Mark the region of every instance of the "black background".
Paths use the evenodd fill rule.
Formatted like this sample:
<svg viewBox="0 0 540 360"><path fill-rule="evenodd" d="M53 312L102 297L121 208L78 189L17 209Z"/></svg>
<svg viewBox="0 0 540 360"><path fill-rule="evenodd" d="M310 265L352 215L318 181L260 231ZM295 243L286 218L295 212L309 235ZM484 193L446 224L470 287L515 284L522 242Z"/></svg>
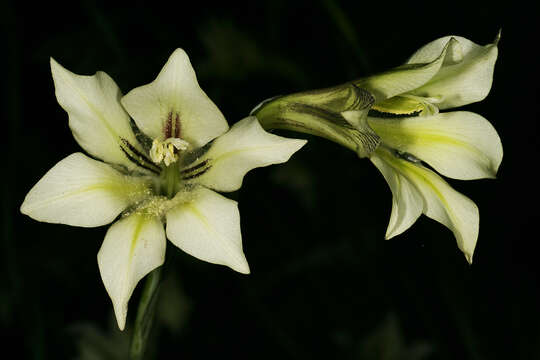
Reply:
<svg viewBox="0 0 540 360"><path fill-rule="evenodd" d="M334 85L399 65L420 46L438 37L452 34L464 36L482 45L491 42L499 29L503 28L492 91L485 101L464 107L489 119L502 139L505 155L496 180L448 181L478 204L481 214L480 233L473 266L467 264L450 231L423 215L407 232L389 241L383 240L391 209L391 194L382 176L370 162L327 140L314 138L286 164L253 171L246 176L242 190L229 195L239 201L244 247L253 274L246 276L193 258L169 245L167 274L148 358L183 359L233 356L239 359L522 359L540 358L538 239L538 99L537 14L528 9L451 3L415 4L406 1L400 9L387 4L324 1L292 2L281 0L267 2L212 4L148 2L136 1L107 5L90 1L74 2L68 6L2 3L3 106L2 219L0 318L5 334L2 339L23 359L123 359L141 287L131 297L127 331L120 333L115 328L110 301L99 276L96 257L107 227L88 229L40 223L20 214L18 209L29 189L59 160L80 149L71 135L65 112L57 105L49 65L50 55L74 73L91 74L100 69L110 74L124 92L152 81L174 49L181 46L189 54L200 83L231 124L246 116L254 105L271 96Z"/></svg>

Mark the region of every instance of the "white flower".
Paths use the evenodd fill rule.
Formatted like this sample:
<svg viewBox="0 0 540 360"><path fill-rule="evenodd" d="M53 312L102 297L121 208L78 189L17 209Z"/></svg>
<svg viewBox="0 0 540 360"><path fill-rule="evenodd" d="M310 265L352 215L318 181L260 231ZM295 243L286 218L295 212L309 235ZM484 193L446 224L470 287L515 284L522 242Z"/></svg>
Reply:
<svg viewBox="0 0 540 360"><path fill-rule="evenodd" d="M422 213L442 223L453 231L459 247L471 263L478 235L479 220L478 209L472 201L455 191L433 171L422 165L423 161L445 176L465 180L495 177L503 155L501 142L495 129L480 115L465 111L442 113L440 111L480 101L487 96L491 88L500 32L492 44L480 46L463 37L447 36L431 42L413 54L405 64L389 71L324 89L313 90L267 99L252 110L265 128L278 128L302 132L326 138L356 152L360 158L368 157L383 174L391 189L393 196L392 213L386 236L390 239L408 229Z"/></svg>
<svg viewBox="0 0 540 360"><path fill-rule="evenodd" d="M471 200L454 190L436 173L422 165L422 160L440 173L451 178L466 180L495 177L503 155L502 145L498 134L488 121L478 114L464 111L442 113L438 111L482 100L490 92L499 36L494 43L486 46L479 46L464 38L448 36L431 42L416 52L404 66L379 75L376 75L359 82L374 94L375 102L367 117L367 123L380 138L381 142L370 158L383 175L390 186L393 196L392 213L386 235L388 239L401 233L410 227L422 213L446 226L453 231L459 247L470 264L478 237L479 221L478 208Z"/></svg>
<svg viewBox="0 0 540 360"><path fill-rule="evenodd" d="M254 117L245 118L230 128L220 111L200 88L188 57L183 50L177 49L171 56L156 79L151 83L133 90L123 97L115 82L105 73L99 72L92 76L81 76L70 72L51 58L51 66L58 102L69 115L69 125L77 142L97 161L81 153L72 154L55 165L28 193L20 211L39 221L86 227L102 226L118 219L109 229L98 255L99 269L106 288L112 300L119 328L124 329L128 301L137 283L152 270L163 264L167 238L177 247L202 260L227 266L241 273L249 273L249 267L243 252L237 203L213 191L229 192L239 189L244 175L253 168L284 162L305 144L305 140L287 139L265 132ZM131 123L130 115L141 132Z"/></svg>

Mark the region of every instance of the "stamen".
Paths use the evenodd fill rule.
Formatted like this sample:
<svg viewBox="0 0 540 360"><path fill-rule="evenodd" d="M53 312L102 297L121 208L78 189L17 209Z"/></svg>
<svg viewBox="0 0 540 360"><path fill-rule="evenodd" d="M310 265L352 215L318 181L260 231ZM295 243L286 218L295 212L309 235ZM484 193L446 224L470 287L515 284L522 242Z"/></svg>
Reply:
<svg viewBox="0 0 540 360"><path fill-rule="evenodd" d="M179 138L170 138L165 141L165 142L169 143L170 146L174 146L177 150L179 150L183 151L188 149L189 145L189 143Z"/></svg>
<svg viewBox="0 0 540 360"><path fill-rule="evenodd" d="M207 167L203 167L201 171L185 176L182 177L182 180L190 180L192 179L200 176L207 172L211 167L209 166Z"/></svg>
<svg viewBox="0 0 540 360"><path fill-rule="evenodd" d="M152 145L150 152L151 159L154 163L159 164L163 161L167 167L178 160L177 154L181 151L186 151L189 147L189 143L181 139L177 138L169 138L164 141L160 141L159 139L154 139Z"/></svg>
<svg viewBox="0 0 540 360"><path fill-rule="evenodd" d="M159 164L163 160L164 154L163 147L159 140L154 138L150 152L151 159L155 162L153 163Z"/></svg>
<svg viewBox="0 0 540 360"><path fill-rule="evenodd" d="M174 137L175 138L180 138L181 130L181 121L179 113L171 111L167 114L167 118L164 125L163 130L164 137L165 139Z"/></svg>
<svg viewBox="0 0 540 360"><path fill-rule="evenodd" d="M181 130L181 122L179 113L170 111L167 115L163 128L164 140L154 139L152 143L152 147L150 153L151 158L154 163L159 164L163 161L167 167L178 160L178 152L187 150L189 147L189 143L180 138Z"/></svg>
<svg viewBox="0 0 540 360"><path fill-rule="evenodd" d="M204 160L204 161L198 164L193 166L190 168L185 169L180 172L183 174L187 174L199 169L202 167L206 166L208 162L208 160Z"/></svg>
<svg viewBox="0 0 540 360"><path fill-rule="evenodd" d="M416 163L421 163L421 160L416 157L410 153L397 150L394 151L395 156L401 159L405 160L409 162Z"/></svg>
<svg viewBox="0 0 540 360"><path fill-rule="evenodd" d="M175 124L175 133L174 137L176 138L180 138L180 134L181 126L180 117L178 113L176 113Z"/></svg>
<svg viewBox="0 0 540 360"><path fill-rule="evenodd" d="M172 144L168 144L168 145L165 151L165 155L163 160L166 166L168 166L176 161L176 157L174 153L174 148Z"/></svg>
<svg viewBox="0 0 540 360"><path fill-rule="evenodd" d="M124 138L120 138L120 148L124 153L129 160L137 165L150 171L155 173L159 173L159 168L157 168L148 157L139 151Z"/></svg>
<svg viewBox="0 0 540 360"><path fill-rule="evenodd" d="M166 139L171 137L172 129L172 112L169 112L168 115L165 125L163 129L164 133L164 138Z"/></svg>
<svg viewBox="0 0 540 360"><path fill-rule="evenodd" d="M189 180L197 177L202 175L206 172L212 167L210 158L200 163L189 168L185 169L180 172L183 180Z"/></svg>

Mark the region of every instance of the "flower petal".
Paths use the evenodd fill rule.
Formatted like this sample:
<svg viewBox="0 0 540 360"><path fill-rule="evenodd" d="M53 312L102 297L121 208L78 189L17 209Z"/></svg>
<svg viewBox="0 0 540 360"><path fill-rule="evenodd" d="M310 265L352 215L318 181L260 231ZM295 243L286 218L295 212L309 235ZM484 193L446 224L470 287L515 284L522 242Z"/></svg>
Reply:
<svg viewBox="0 0 540 360"><path fill-rule="evenodd" d="M131 127L129 117L120 103L121 93L113 79L103 72L98 72L92 76L83 76L75 74L67 70L51 58L50 63L58 102L68 114L70 128L78 144L90 154L109 163L121 164L132 170L136 168L142 170L129 160L123 149L129 150L126 146L126 142L142 154L143 151L136 139Z"/></svg>
<svg viewBox="0 0 540 360"><path fill-rule="evenodd" d="M205 154L197 156L197 160L184 167L182 171L182 176L189 181L206 186L219 191L234 191L240 188L245 174L252 169L285 162L308 141L304 140L290 139L267 133L261 126L256 118L252 116L244 119L235 124L229 131L215 140Z"/></svg>
<svg viewBox="0 0 540 360"><path fill-rule="evenodd" d="M236 202L226 198L221 195L203 187L198 187L189 194L188 199L169 211L166 216L167 222L166 232L169 239L172 243L187 253L199 259L212 263L225 265L238 272L246 274L250 273L248 264L242 249L239 212ZM184 196L181 192L178 196Z"/></svg>
<svg viewBox="0 0 540 360"><path fill-rule="evenodd" d="M120 212L130 205L144 198L149 192L149 185L144 179L123 175L109 165L90 158L81 153L75 153L58 162L28 193L21 207L21 212L39 221L54 223L61 223L74 226L91 227L104 225L113 221Z"/></svg>
<svg viewBox="0 0 540 360"><path fill-rule="evenodd" d="M386 240L400 234L409 228L417 219L422 213L424 203L421 195L413 184L404 176L397 172L380 157L375 153L369 158L383 175L390 187L392 194L392 212L386 234Z"/></svg>
<svg viewBox="0 0 540 360"><path fill-rule="evenodd" d="M478 114L460 111L456 112L442 113L432 116L395 119L369 118L369 124L382 139L383 143L398 150L409 153L428 163L441 174L453 178L465 180L484 178L494 178L502 159L503 153L501 141L496 131L488 121Z"/></svg>
<svg viewBox="0 0 540 360"><path fill-rule="evenodd" d="M437 74L441 67L446 55L447 45L441 49L437 57L425 63L408 63L388 71L359 80L354 84L365 89L375 96L376 103L400 94L409 92L425 84Z"/></svg>
<svg viewBox="0 0 540 360"><path fill-rule="evenodd" d="M409 181L422 196L424 202L423 213L429 217L443 224L451 230L456 238L459 249L463 252L468 262L472 264L472 257L477 241L479 226L479 214L477 206L468 198L451 188L442 178L435 173L419 164L408 161L397 157L389 150L385 148L380 148L376 151L376 155L396 172Z"/></svg>
<svg viewBox="0 0 540 360"><path fill-rule="evenodd" d="M166 244L165 234L161 221L156 217L151 217L140 214L133 214L120 220L112 225L107 232L106 236L97 256L100 273L106 289L112 301L119 329L124 330L127 314L127 307L129 299L138 282L150 272L164 263Z"/></svg>
<svg viewBox="0 0 540 360"><path fill-rule="evenodd" d="M465 38L457 36L449 36L438 39L426 45L420 49L409 59L408 63L421 63L435 59L442 49L451 39L455 39L458 44L449 48L447 58L440 70L431 80L424 85L411 91L411 94L426 97L437 97L442 101L436 105L441 109L453 108L483 100L488 94L492 86L494 68L498 52L497 44L500 38L500 32L493 43L485 46L480 46Z"/></svg>
<svg viewBox="0 0 540 360"><path fill-rule="evenodd" d="M195 73L187 55L182 49L177 49L173 53L155 80L151 83L134 89L122 98L122 103L142 131L153 139L163 139L169 137L179 137L189 142L192 146L197 147L203 146L209 141L227 131L228 125L224 117L220 111L199 86ZM170 132L171 126L178 130L177 136L165 133Z"/></svg>

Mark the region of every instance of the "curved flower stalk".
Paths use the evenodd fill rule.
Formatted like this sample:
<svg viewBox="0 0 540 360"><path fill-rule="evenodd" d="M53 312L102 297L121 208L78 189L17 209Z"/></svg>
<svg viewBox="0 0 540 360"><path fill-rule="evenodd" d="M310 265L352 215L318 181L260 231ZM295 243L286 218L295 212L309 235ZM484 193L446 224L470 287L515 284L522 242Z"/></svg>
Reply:
<svg viewBox="0 0 540 360"><path fill-rule="evenodd" d="M21 207L21 212L39 221L86 227L102 226L118 219L108 230L98 256L98 264L105 287L112 300L119 328L124 329L129 298L138 282L150 272L163 264L167 238L180 249L204 261L225 265L241 273L249 273L249 267L243 252L237 203L217 193L239 190L243 177L250 169L284 162L305 144L305 140L288 139L265 132L255 117L245 118L230 128L220 111L200 88L188 57L182 49L176 49L153 83L135 89L123 96L114 81L105 73L99 72L92 76L81 76L68 71L51 58L51 66L58 102L69 115L69 125L76 140L93 158L80 153L72 154L55 165L28 193Z"/></svg>
<svg viewBox="0 0 540 360"><path fill-rule="evenodd" d="M265 128L283 128L319 135L334 141L354 151L361 157L368 157L381 172L391 188L393 199L392 213L386 235L388 239L401 233L410 227L422 213L446 226L453 231L459 247L470 264L478 237L479 219L478 209L470 199L452 189L439 175L425 166L424 162L443 175L452 178L466 180L495 177L503 155L502 147L498 134L488 121L478 114L462 111L440 113L440 111L480 101L486 97L491 88L500 32L492 44L480 46L462 37L449 36L438 39L426 45L413 54L406 64L386 72L332 88L301 93L271 99L260 104L252 113L257 116Z"/></svg>

